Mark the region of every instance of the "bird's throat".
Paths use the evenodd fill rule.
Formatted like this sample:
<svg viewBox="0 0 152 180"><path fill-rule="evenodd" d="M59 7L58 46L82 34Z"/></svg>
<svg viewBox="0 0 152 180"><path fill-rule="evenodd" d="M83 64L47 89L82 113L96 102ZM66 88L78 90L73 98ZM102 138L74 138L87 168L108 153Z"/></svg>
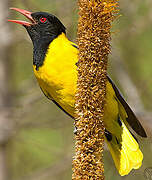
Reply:
<svg viewBox="0 0 152 180"><path fill-rule="evenodd" d="M35 65L37 71L43 64L44 60L47 53L48 48L50 44L56 37L50 37L52 38L45 39L41 39L33 41L33 65Z"/></svg>

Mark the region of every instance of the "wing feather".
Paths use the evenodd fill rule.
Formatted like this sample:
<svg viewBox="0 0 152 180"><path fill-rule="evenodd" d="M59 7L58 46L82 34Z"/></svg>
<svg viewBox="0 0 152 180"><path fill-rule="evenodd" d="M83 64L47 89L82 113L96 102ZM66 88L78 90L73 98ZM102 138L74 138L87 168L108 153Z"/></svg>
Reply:
<svg viewBox="0 0 152 180"><path fill-rule="evenodd" d="M115 85L109 76L107 76L107 77L113 88L115 92L116 96L123 106L126 111L126 112L128 116L128 118L126 119L128 123L135 132L142 137L147 137L146 133L140 122L138 120L133 112L129 106L124 99L119 90Z"/></svg>

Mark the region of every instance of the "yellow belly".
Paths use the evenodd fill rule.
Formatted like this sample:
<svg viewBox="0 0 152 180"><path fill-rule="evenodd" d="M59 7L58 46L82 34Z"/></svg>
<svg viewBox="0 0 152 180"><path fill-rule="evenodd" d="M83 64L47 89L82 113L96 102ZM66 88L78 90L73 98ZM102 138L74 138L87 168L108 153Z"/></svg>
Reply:
<svg viewBox="0 0 152 180"><path fill-rule="evenodd" d="M74 116L74 105L75 103L74 96L76 89L76 82L77 82L76 78L78 78L75 76L77 75L72 72L67 72L63 73L59 72L55 72L52 74L56 75L57 76L53 76L52 77L50 73L42 73L41 76L36 76L36 77L41 88L45 95L51 98L57 102L61 107L71 115Z"/></svg>

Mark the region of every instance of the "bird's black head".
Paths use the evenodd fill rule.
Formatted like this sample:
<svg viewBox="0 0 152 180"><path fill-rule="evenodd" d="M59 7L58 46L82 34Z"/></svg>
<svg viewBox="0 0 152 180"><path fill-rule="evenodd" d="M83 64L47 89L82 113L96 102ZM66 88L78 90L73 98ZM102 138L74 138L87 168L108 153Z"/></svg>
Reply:
<svg viewBox="0 0 152 180"><path fill-rule="evenodd" d="M44 12L37 12L33 13L22 9L16 8L10 8L12 9L19 12L29 19L31 22L22 21L18 20L9 20L10 22L14 22L20 24L22 24L27 30L30 36L34 44L35 42L36 41L50 41L52 40L62 33L65 33L66 28L64 26L57 17L51 14Z"/></svg>
<svg viewBox="0 0 152 180"><path fill-rule="evenodd" d="M51 14L43 12L36 12L31 14L32 20L32 24L29 26L24 25L24 26L27 30L33 42L39 39L42 41L51 41L55 38L62 33L65 33L65 28L63 24L62 24L58 18Z"/></svg>
<svg viewBox="0 0 152 180"><path fill-rule="evenodd" d="M18 20L8 20L8 21L16 23L23 25L26 29L33 43L34 48L33 57L33 64L36 65L36 69L37 69L42 65L49 45L53 40L54 39L60 35L60 34L65 33L66 28L64 26L60 21L58 18L51 14L44 12L38 12L32 13L28 11L22 9L16 8L10 8L12 9L19 12L29 19L31 22L22 21Z"/></svg>

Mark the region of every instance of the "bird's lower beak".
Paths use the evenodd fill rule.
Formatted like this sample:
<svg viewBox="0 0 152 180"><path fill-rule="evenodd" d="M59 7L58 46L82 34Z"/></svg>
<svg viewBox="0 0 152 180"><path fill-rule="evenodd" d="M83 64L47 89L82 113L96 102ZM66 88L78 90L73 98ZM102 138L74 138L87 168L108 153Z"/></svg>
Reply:
<svg viewBox="0 0 152 180"><path fill-rule="evenodd" d="M29 11L17 8L9 8L16 11L22 14L30 20L32 22L28 22L19 20L9 20L7 21L12 22L26 26L30 26L34 24L35 24L35 22L31 15L32 13L33 12L29 12Z"/></svg>

